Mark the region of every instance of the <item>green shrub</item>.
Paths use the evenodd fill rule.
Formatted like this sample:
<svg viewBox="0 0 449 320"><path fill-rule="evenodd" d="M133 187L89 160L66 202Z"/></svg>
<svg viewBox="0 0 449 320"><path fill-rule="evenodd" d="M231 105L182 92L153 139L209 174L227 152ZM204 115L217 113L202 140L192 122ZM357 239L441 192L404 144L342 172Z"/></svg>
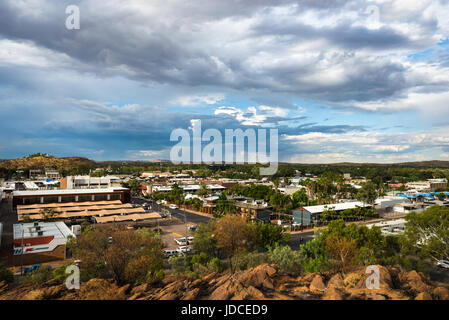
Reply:
<svg viewBox="0 0 449 320"><path fill-rule="evenodd" d="M13 272L4 266L5 265L0 264L0 282L5 281L9 283L13 282L14 280L14 276Z"/></svg>
<svg viewBox="0 0 449 320"><path fill-rule="evenodd" d="M288 246L277 246L273 249L269 248L269 259L271 263L278 265L281 271L297 274L300 274L302 270L301 258L299 252L293 250Z"/></svg>
<svg viewBox="0 0 449 320"><path fill-rule="evenodd" d="M224 271L226 265L218 258L212 258L208 264L208 266L213 272L217 272L220 273Z"/></svg>
<svg viewBox="0 0 449 320"><path fill-rule="evenodd" d="M192 255L191 261L190 261L192 265L196 264L207 265L211 258L210 256L203 252L202 252L193 256Z"/></svg>
<svg viewBox="0 0 449 320"><path fill-rule="evenodd" d="M68 264L64 264L58 267L53 270L53 277L56 279L63 281L70 275L69 273L65 273L66 268L72 264L73 263L66 263Z"/></svg>
<svg viewBox="0 0 449 320"><path fill-rule="evenodd" d="M41 265L39 269L34 271L30 272L21 278L21 284L28 285L32 285L41 284L49 280L53 279L53 273L50 267L49 266Z"/></svg>
<svg viewBox="0 0 449 320"><path fill-rule="evenodd" d="M256 267L262 264L270 262L270 259L268 254L263 252L249 252L251 253L246 253L239 256L238 259L237 268L241 270L245 270Z"/></svg>
<svg viewBox="0 0 449 320"><path fill-rule="evenodd" d="M190 262L188 256L184 255L179 255L181 256L173 256L168 259L168 263L173 273L178 274L184 274L191 271L190 266Z"/></svg>

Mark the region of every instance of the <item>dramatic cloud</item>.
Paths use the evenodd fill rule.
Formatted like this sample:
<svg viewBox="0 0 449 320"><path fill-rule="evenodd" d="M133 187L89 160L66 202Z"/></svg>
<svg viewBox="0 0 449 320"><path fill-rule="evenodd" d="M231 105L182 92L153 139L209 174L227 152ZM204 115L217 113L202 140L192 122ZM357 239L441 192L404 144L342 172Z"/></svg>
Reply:
<svg viewBox="0 0 449 320"><path fill-rule="evenodd" d="M191 119L201 119L205 127L220 129L243 127L277 127L283 136L280 155L282 159L314 160L313 155L327 155L328 162L350 159L385 161L425 158L444 158L449 150L446 142L449 90L449 5L448 1L428 0L414 2L399 0L346 0L323 1L301 0L209 1L115 0L106 2L83 0L75 1L5 0L0 3L0 99L2 134L11 138L0 144L0 156L11 157L34 151L52 152L62 155L80 154L96 158L159 158L167 154L171 129L189 127ZM80 30L67 30L65 7L72 4L80 6Z"/></svg>

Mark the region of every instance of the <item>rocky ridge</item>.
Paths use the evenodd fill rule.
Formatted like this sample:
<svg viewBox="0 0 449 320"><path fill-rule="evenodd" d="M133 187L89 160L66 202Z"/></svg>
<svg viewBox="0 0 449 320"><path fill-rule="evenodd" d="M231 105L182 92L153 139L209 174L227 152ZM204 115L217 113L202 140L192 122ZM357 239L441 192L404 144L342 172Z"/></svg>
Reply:
<svg viewBox="0 0 449 320"><path fill-rule="evenodd" d="M186 276L169 276L161 280L147 283L133 287L129 285L119 286L110 280L100 279L94 279L82 284L80 290L68 291L65 286L55 279L41 285L30 287L9 288L5 283L0 283L0 300L23 299L40 300L44 299L81 300L219 300L372 300L449 300L449 288L432 284L424 275L415 271L406 272L393 268L378 266L380 270L380 284L379 289L368 289L365 284L368 276L363 268L356 269L346 275L327 273L313 273L297 277L277 271L277 266L265 264L249 270L241 271L232 274L219 274L213 273L198 279Z"/></svg>

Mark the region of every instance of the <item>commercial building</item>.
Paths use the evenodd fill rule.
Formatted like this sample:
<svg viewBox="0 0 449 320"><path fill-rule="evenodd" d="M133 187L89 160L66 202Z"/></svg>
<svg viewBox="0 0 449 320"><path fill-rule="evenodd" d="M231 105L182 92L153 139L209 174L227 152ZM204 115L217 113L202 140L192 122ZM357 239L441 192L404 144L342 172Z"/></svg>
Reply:
<svg viewBox="0 0 449 320"><path fill-rule="evenodd" d="M123 204L120 200L113 201L96 201L78 202L56 203L42 204L20 205L17 206L18 221L27 220L38 220L46 218L42 211L50 209L55 218L60 219L68 219L87 218L97 216L121 215L141 213L145 213L145 211L142 207L134 208L131 204L127 203Z"/></svg>
<svg viewBox="0 0 449 320"><path fill-rule="evenodd" d="M58 170L53 168L46 168L42 169L30 169L29 172L29 178L33 180L46 180L44 179L58 180L61 178L60 174Z"/></svg>
<svg viewBox="0 0 449 320"><path fill-rule="evenodd" d="M158 191L159 192L168 192L172 190L172 186L170 185L153 185L148 187L150 190L147 189L147 192L150 193ZM199 184L189 184L185 185L179 185L182 189L184 193L188 193L192 194L197 192L201 187L201 185ZM226 188L226 187L216 184L206 184L206 188L212 192L213 193L219 193L227 189Z"/></svg>
<svg viewBox="0 0 449 320"><path fill-rule="evenodd" d="M69 236L76 237L63 222L34 222L36 223L14 224L13 227L13 261L14 265L20 265L23 263L24 265L41 263L60 260L64 260L66 257L66 245Z"/></svg>
<svg viewBox="0 0 449 320"><path fill-rule="evenodd" d="M293 224L304 225L309 225L317 223L321 214L326 211L333 211L337 213L346 210L351 209L355 209L361 207L371 207L370 205L357 201L353 202L348 202L331 204L323 205L307 206L294 211L293 214Z"/></svg>
<svg viewBox="0 0 449 320"><path fill-rule="evenodd" d="M61 179L60 186L61 189L89 189L100 188L121 187L121 179L115 176L93 177L88 175L83 176L68 176Z"/></svg>
<svg viewBox="0 0 449 320"><path fill-rule="evenodd" d="M74 189L56 190L14 191L12 195L13 199L13 206L21 205L38 204L60 203L71 202L102 201L106 201L119 200L123 203L129 203L131 199L130 190L127 188L119 187L115 188L92 189Z"/></svg>
<svg viewBox="0 0 449 320"><path fill-rule="evenodd" d="M422 181L410 182L406 184L407 189L412 189L418 191L418 192L427 191L433 191L447 188L447 179L444 178L440 179L429 179L426 181Z"/></svg>

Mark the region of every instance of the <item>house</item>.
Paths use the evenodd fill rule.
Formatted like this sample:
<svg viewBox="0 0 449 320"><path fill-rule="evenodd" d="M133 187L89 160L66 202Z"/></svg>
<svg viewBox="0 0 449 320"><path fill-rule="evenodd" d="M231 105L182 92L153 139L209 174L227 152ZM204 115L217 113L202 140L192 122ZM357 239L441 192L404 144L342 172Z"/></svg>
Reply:
<svg viewBox="0 0 449 320"><path fill-rule="evenodd" d="M269 222L273 207L267 203L263 200L244 199L246 200L235 201L235 205L237 212L244 216L249 216L251 219L265 222Z"/></svg>

